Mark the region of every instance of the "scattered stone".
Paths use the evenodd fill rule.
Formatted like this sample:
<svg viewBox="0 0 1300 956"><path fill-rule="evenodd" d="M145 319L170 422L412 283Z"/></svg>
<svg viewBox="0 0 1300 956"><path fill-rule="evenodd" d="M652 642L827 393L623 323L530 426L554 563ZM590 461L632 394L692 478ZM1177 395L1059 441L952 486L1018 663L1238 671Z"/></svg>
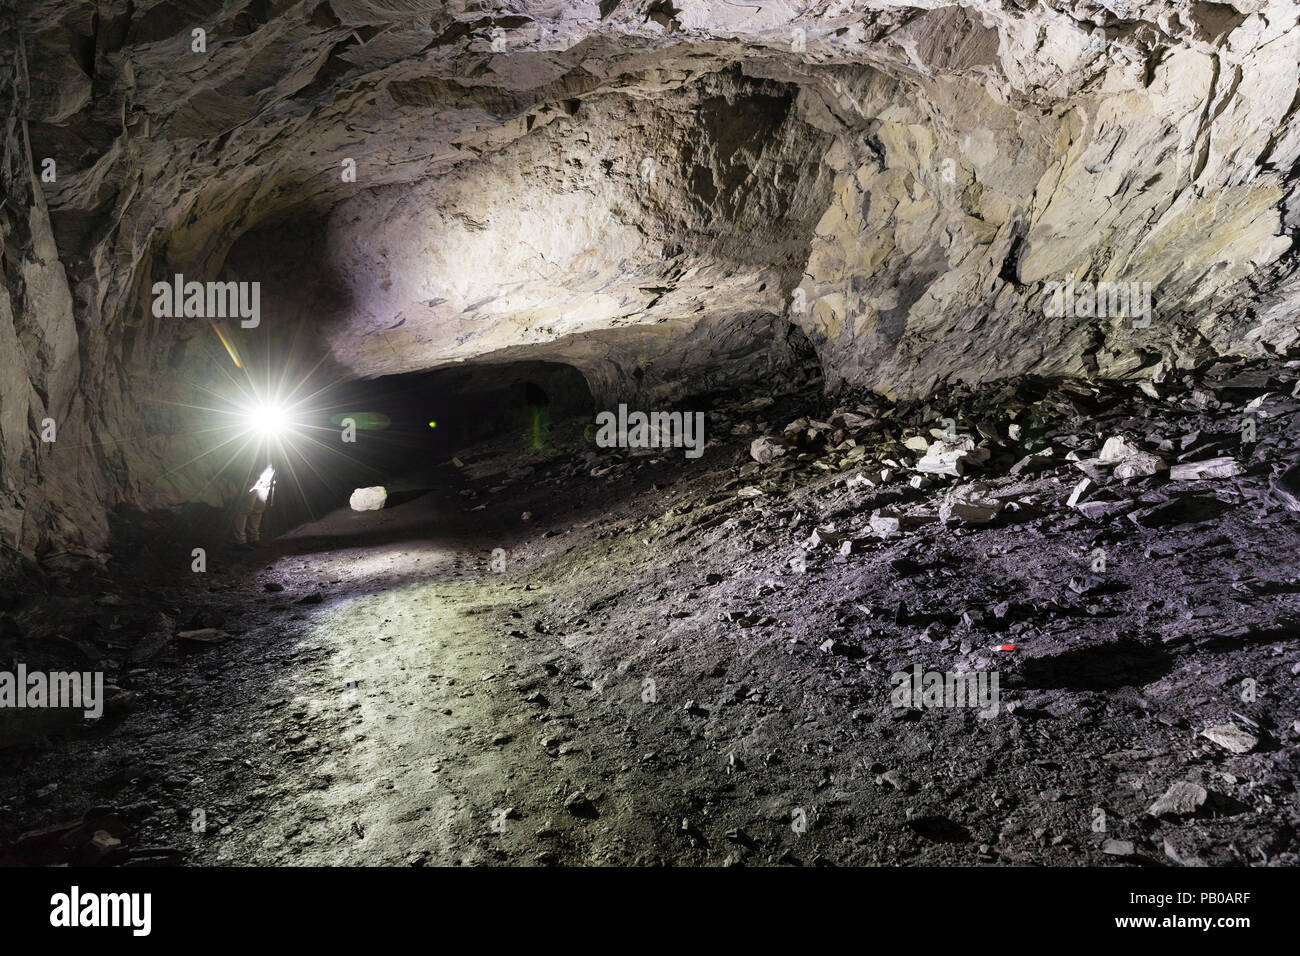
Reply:
<svg viewBox="0 0 1300 956"><path fill-rule="evenodd" d="M1300 512L1300 465L1296 465L1271 478L1269 483L1271 496L1289 510L1295 512Z"/></svg>
<svg viewBox="0 0 1300 956"><path fill-rule="evenodd" d="M1154 475L1164 470L1168 467L1163 459L1156 455L1145 452L1140 452L1125 459L1114 468L1113 475L1116 479L1123 480Z"/></svg>
<svg viewBox="0 0 1300 956"><path fill-rule="evenodd" d="M1102 463L1098 458L1086 458L1084 459L1071 459L1074 465L1096 484L1103 484L1110 478L1109 465Z"/></svg>
<svg viewBox="0 0 1300 956"><path fill-rule="evenodd" d="M1116 464L1128 458L1141 454L1141 450L1121 437L1117 436L1107 439L1097 459L1103 463Z"/></svg>
<svg viewBox="0 0 1300 956"><path fill-rule="evenodd" d="M1083 499L1083 497L1088 491L1094 487L1094 482L1089 478L1085 477L1078 482L1074 487L1067 501L1067 506L1073 508L1077 507Z"/></svg>
<svg viewBox="0 0 1300 956"><path fill-rule="evenodd" d="M1176 782L1169 787L1167 791L1148 808L1147 813L1155 818L1165 815L1193 815L1206 803L1207 791L1202 787L1192 782Z"/></svg>
<svg viewBox="0 0 1300 956"><path fill-rule="evenodd" d="M1053 458L1053 449L1048 448L1039 452L1035 452L1022 458L1011 467L1010 474L1014 476L1018 476L1025 472L1034 473L1053 466L1055 462Z"/></svg>
<svg viewBox="0 0 1300 956"><path fill-rule="evenodd" d="M906 448L925 454L930 446L930 441L923 436L919 435L914 435L905 439L903 443Z"/></svg>
<svg viewBox="0 0 1300 956"><path fill-rule="evenodd" d="M765 436L756 439L751 443L750 454L753 459L761 464L767 464L777 458L786 454L787 448Z"/></svg>
<svg viewBox="0 0 1300 956"><path fill-rule="evenodd" d="M804 546L805 550L811 550L826 544L836 546L845 538L844 534L836 531L833 526L816 527Z"/></svg>
<svg viewBox="0 0 1300 956"><path fill-rule="evenodd" d="M1129 841L1114 839L1108 839L1103 842L1101 849L1102 853L1113 856L1122 857L1128 857L1134 855L1135 849L1134 844Z"/></svg>
<svg viewBox="0 0 1300 956"><path fill-rule="evenodd" d="M878 510L870 516L869 526L872 532L881 537L888 537L899 532L901 528L901 517L895 514Z"/></svg>
<svg viewBox="0 0 1300 956"><path fill-rule="evenodd" d="M871 488L875 487L875 483L865 476L858 474L848 478L846 481L846 486L849 490L857 492L870 490Z"/></svg>
<svg viewBox="0 0 1300 956"><path fill-rule="evenodd" d="M1097 592L1105 586L1105 579L1092 573L1081 576L1075 576L1070 579L1068 585L1071 590L1080 595L1088 595Z"/></svg>
<svg viewBox="0 0 1300 956"><path fill-rule="evenodd" d="M1000 501L987 496L987 486L980 483L971 483L954 489L940 507L939 514L940 521L946 524L952 521L974 524L985 524L997 517L1003 506Z"/></svg>
<svg viewBox="0 0 1300 956"><path fill-rule="evenodd" d="M787 424L783 430L784 436L791 438L796 438L810 426L810 419L806 417L801 417Z"/></svg>
<svg viewBox="0 0 1300 956"><path fill-rule="evenodd" d="M1202 731L1201 735L1223 747L1233 753L1242 754L1250 752L1258 743L1258 738L1233 724L1229 723L1209 727Z"/></svg>
<svg viewBox="0 0 1300 956"><path fill-rule="evenodd" d="M1079 513L1090 520L1099 521L1130 511L1134 506L1131 502L1118 500L1097 500L1084 502L1076 506Z"/></svg>
<svg viewBox="0 0 1300 956"><path fill-rule="evenodd" d="M595 805L587 795L581 791L575 791L567 797L564 803L564 809L572 815L582 818L594 818L600 816Z"/></svg>
<svg viewBox="0 0 1300 956"><path fill-rule="evenodd" d="M382 485L355 489L350 498L350 507L355 511L369 511L380 510L384 507L387 496L386 490Z"/></svg>
<svg viewBox="0 0 1300 956"><path fill-rule="evenodd" d="M1243 470L1237 461L1231 457L1219 457L1198 462L1177 464L1170 467L1170 480L1199 480L1232 477L1242 474Z"/></svg>
<svg viewBox="0 0 1300 956"><path fill-rule="evenodd" d="M877 779L877 783L887 784L899 792L908 793L914 792L916 788L913 782L903 774L897 770L888 770Z"/></svg>
<svg viewBox="0 0 1300 956"><path fill-rule="evenodd" d="M964 474L970 465L983 463L990 456L986 448L977 448L971 438L963 437L953 441L938 440L929 445L926 454L916 463L915 470L924 474L946 475L959 477Z"/></svg>
<svg viewBox="0 0 1300 956"><path fill-rule="evenodd" d="M98 830L94 834L90 842L95 849L102 853L106 853L116 847L120 846L123 841L113 836L107 830Z"/></svg>

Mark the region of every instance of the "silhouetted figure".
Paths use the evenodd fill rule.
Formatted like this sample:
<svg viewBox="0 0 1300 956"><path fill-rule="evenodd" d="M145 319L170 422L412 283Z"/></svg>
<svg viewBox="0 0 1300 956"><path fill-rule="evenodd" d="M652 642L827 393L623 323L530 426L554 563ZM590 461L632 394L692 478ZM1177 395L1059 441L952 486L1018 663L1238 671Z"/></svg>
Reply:
<svg viewBox="0 0 1300 956"><path fill-rule="evenodd" d="M242 492L237 501L235 515L232 528L234 547L240 550L251 550L262 545L261 534L261 524L264 513L273 500L274 482L274 469L269 463L256 478L246 492Z"/></svg>

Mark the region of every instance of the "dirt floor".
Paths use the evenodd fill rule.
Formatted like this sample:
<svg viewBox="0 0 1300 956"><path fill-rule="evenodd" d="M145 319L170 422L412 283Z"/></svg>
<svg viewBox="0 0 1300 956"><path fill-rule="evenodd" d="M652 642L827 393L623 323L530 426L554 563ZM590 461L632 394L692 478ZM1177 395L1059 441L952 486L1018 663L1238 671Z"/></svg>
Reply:
<svg viewBox="0 0 1300 956"><path fill-rule="evenodd" d="M814 384L771 398L734 397L711 410L706 455L595 449L571 429L541 453L504 438L393 484L383 512L336 511L254 555L214 553L204 574L165 572L188 563L186 540L155 542L147 564L85 571L3 616L11 658L108 672L111 711L96 727L28 717L4 738L0 854L7 863L427 865L538 864L881 864L1296 865L1297 790L1300 517L1269 491L1295 435L1294 368L1278 365L1261 386L1259 440L1238 440L1244 396L1191 383L1150 396L1135 388L1021 383L884 412L870 402L820 437L817 413L835 417ZM992 521L952 516L952 491L971 482L934 476L917 489L903 436L949 412L962 432L995 432L980 494L998 504ZM1085 473L1065 452L1087 459L1114 433L1178 461L1228 454L1243 463L1239 476L1171 481L1169 474L1098 479L1100 494L1066 503ZM896 703L892 674L922 672L998 674L998 711ZM766 433L788 449L767 465L751 460L751 441ZM1011 408L1041 451L1026 455L1006 433ZM865 456L840 439L857 427L876 436ZM176 635L208 627L214 644ZM812 426L782 430L803 414Z"/></svg>

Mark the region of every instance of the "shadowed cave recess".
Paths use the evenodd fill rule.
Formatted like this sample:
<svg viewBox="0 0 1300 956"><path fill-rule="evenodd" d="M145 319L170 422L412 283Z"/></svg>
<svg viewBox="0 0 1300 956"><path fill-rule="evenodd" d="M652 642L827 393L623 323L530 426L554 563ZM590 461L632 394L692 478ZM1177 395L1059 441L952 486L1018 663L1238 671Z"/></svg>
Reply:
<svg viewBox="0 0 1300 956"><path fill-rule="evenodd" d="M1270 867L1300 863L1296 746L1300 739L1300 514L1300 11L1284 0L933 0L486 2L415 0L27 0L0 14L0 671L101 673L100 713L0 701L0 861L10 865L762 865ZM275 485L252 507L266 465Z"/></svg>

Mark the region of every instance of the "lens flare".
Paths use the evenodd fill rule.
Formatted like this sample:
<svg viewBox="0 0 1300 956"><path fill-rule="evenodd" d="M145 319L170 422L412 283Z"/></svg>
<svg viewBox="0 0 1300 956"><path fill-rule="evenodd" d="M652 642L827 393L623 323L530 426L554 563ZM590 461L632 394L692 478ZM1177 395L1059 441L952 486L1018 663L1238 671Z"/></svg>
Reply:
<svg viewBox="0 0 1300 956"><path fill-rule="evenodd" d="M302 437L302 430L305 425L306 408L303 403L277 393L263 392L246 396L243 401L232 403L233 421L239 435L254 440L263 446L286 447Z"/></svg>
<svg viewBox="0 0 1300 956"><path fill-rule="evenodd" d="M238 352L233 343L222 330L215 320L209 319L210 325L217 336L225 348L236 367L242 370L243 366L239 356Z"/></svg>
<svg viewBox="0 0 1300 956"><path fill-rule="evenodd" d="M332 415L330 419L336 426L345 427L349 421L357 430L381 430L390 426L391 420L387 415L377 412L346 412Z"/></svg>
<svg viewBox="0 0 1300 956"><path fill-rule="evenodd" d="M245 419L250 429L263 437L270 438L278 438L283 437L292 425L287 409L275 402L263 402L256 406L246 414Z"/></svg>

